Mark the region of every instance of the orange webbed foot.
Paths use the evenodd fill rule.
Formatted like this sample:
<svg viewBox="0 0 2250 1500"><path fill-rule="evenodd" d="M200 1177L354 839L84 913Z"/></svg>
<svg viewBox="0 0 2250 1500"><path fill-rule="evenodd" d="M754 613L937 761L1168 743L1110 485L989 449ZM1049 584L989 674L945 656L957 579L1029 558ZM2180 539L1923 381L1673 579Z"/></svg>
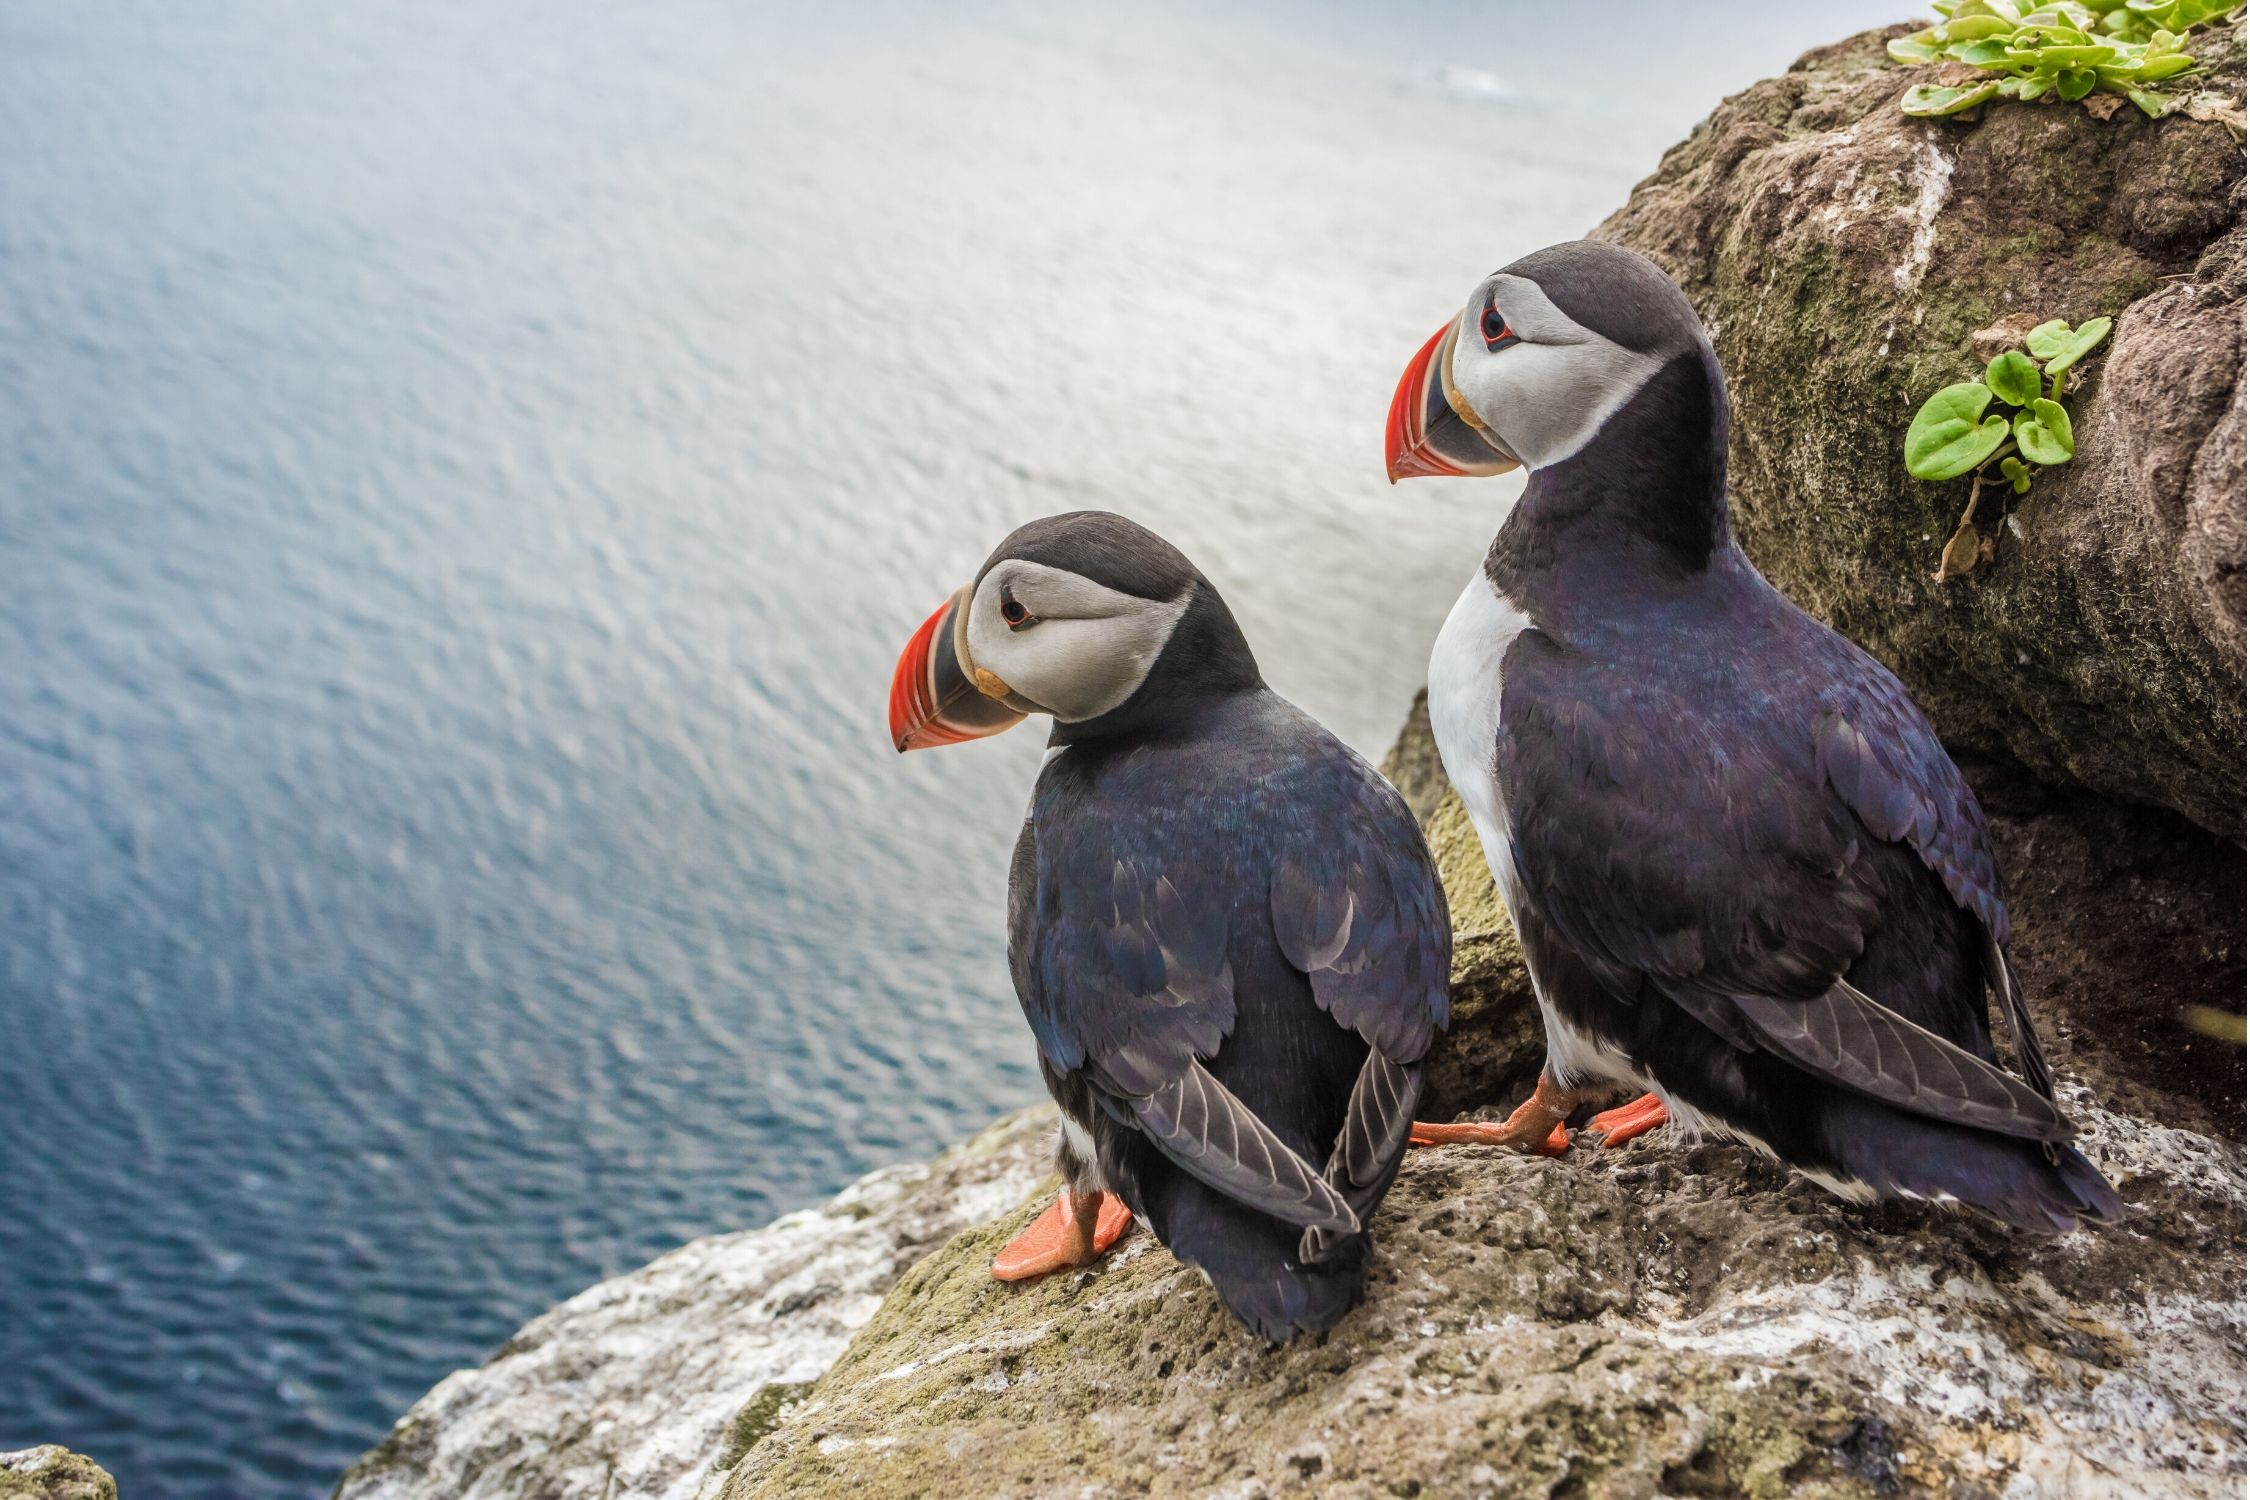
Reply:
<svg viewBox="0 0 2250 1500"><path fill-rule="evenodd" d="M1065 1188L1054 1203L994 1257L990 1272L996 1280L1013 1282L1032 1279L1059 1270L1087 1265L1112 1248L1132 1222L1131 1212L1117 1195L1105 1193L1074 1194Z"/></svg>
<svg viewBox="0 0 2250 1500"><path fill-rule="evenodd" d="M1569 1150L1570 1135L1566 1126L1556 1123L1544 1139L1538 1139L1514 1127L1512 1115L1509 1122L1469 1122L1446 1124L1414 1122L1408 1144L1426 1147L1453 1144L1489 1144L1517 1147L1542 1156L1561 1156Z"/></svg>
<svg viewBox="0 0 2250 1500"><path fill-rule="evenodd" d="M1605 1149L1614 1148L1667 1123L1670 1117L1664 1100L1650 1092L1624 1105L1595 1115L1587 1124L1586 1129L1597 1136Z"/></svg>
<svg viewBox="0 0 2250 1500"><path fill-rule="evenodd" d="M1431 1146L1447 1144L1492 1144L1514 1147L1544 1156L1559 1156L1567 1152L1571 1139L1563 1122L1577 1105L1577 1091L1558 1086L1543 1071L1532 1095L1501 1124L1476 1122L1452 1124L1413 1123L1410 1135L1410 1145Z"/></svg>

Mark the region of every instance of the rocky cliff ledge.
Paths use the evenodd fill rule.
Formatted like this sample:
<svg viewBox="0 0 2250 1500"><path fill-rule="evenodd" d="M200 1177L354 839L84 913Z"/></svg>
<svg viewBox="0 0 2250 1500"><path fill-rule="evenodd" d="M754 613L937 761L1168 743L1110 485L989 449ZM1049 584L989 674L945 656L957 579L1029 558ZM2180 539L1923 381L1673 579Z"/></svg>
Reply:
<svg viewBox="0 0 2250 1500"><path fill-rule="evenodd" d="M1777 581L1897 666L1926 701L1992 813L2027 984L2091 1156L2120 1184L2125 1222L2047 1243L2015 1239L1931 1208L1852 1208L1734 1148L1663 1130L1623 1148L1537 1161L1477 1148L1414 1153L1381 1214L1369 1303L1330 1335L1268 1352L1227 1321L1207 1288L1139 1232L1088 1272L1015 1288L990 1282L984 1263L1049 1194L1045 1110L1014 1116L928 1167L875 1175L821 1210L686 1248L536 1320L487 1365L442 1382L341 1485L344 1498L1153 1494L2237 1496L2245 1457L2243 1050L2182 1025L2191 1007L2239 1015L2243 996L2243 201L2241 28L2208 34L2203 102L2165 121L2002 104L1978 119L1907 120L1896 99L1923 74L1886 64L1878 32L1820 52L1725 103L1599 231L1652 253L1684 283L1713 327L1737 400L1732 465L1743 543ZM1966 489L1907 480L1897 444L1920 396L1980 369L1987 344L2028 318L2117 316L2114 343L2077 393L2079 456L2003 523L1993 565L1943 586L1927 576ZM1426 1114L1499 1113L1527 1090L1540 1053L1527 979L1468 822L1442 780L1418 709L1386 767L1417 809L1443 870L1458 931L1454 1028L1434 1061Z"/></svg>
<svg viewBox="0 0 2250 1500"><path fill-rule="evenodd" d="M821 1208L789 1215L760 1230L709 1237L580 1294L526 1325L482 1367L456 1372L426 1394L340 1482L338 1500L496 1500L500 1497L685 1499L770 1427L784 1401L826 1371L915 1261L960 1232L1014 1210L1050 1173L1053 1116L1043 1109L1009 1116L927 1165L884 1169L860 1180Z"/></svg>
<svg viewBox="0 0 2250 1500"><path fill-rule="evenodd" d="M91 1459L53 1444L0 1453L0 1500L117 1500L117 1490L111 1475Z"/></svg>

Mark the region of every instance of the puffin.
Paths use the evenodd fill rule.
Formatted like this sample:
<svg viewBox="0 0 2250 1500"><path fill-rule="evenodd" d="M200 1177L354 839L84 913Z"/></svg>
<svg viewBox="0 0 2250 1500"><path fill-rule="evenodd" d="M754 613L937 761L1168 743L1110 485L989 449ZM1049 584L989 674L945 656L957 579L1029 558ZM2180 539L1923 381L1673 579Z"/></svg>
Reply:
<svg viewBox="0 0 2250 1500"><path fill-rule="evenodd" d="M1640 1096L1585 1123L1592 1137L1614 1146L1668 1122L1743 1142L1850 1200L1913 1198L1961 1206L2023 1232L2058 1233L2121 1214L2116 1192L2076 1148L2014 968L2006 898L1979 803L1925 717L1889 669L1785 598L1748 560L1732 534L1726 483L1729 405L1712 343L1684 293L1652 262L1618 245L1585 240L1544 248L1487 277L1406 365L1386 422L1389 478L1527 473L1524 489L1435 640L1429 671L1430 721L1445 770L1466 806L1519 937L1544 1023L1547 1055L1532 1096L1503 1124L1453 1126L1445 1136L1557 1152L1574 1117L1635 1089ZM2018 1072L1996 1062L1988 990L2009 1026Z"/></svg>
<svg viewBox="0 0 2250 1500"><path fill-rule="evenodd" d="M1002 540L971 581L927 618L900 655L889 696L890 735L900 752L989 737L1036 713L1052 720L1048 750L1009 866L1008 961L1046 1086L1061 1110L1058 1200L993 1260L992 1275L1011 1282L1093 1262L1139 1217L1176 1258L1202 1272L1233 1317L1271 1344L1332 1327L1362 1298L1371 1246L1368 1227L1412 1137L1426 1051L1448 1020L1451 930L1441 883L1405 801L1364 759L1267 686L1236 618L1207 578L1165 539L1114 513L1082 511L1032 521Z"/></svg>

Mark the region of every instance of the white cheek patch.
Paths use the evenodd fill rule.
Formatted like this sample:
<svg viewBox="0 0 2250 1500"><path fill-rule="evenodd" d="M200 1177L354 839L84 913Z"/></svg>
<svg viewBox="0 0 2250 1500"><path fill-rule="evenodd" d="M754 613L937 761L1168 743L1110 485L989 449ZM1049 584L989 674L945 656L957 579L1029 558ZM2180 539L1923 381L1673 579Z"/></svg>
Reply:
<svg viewBox="0 0 2250 1500"><path fill-rule="evenodd" d="M1531 469L1549 466L1571 457L1680 350L1666 348L1649 354L1630 350L1570 320L1535 284L1514 276L1500 276L1486 284L1520 342L1489 351L1480 337L1465 336L1455 344L1454 385L1488 426ZM1473 331L1486 289L1481 290L1466 327Z"/></svg>
<svg viewBox="0 0 2250 1500"><path fill-rule="evenodd" d="M1144 681L1188 606L1189 593L1171 601L1149 600L1114 590L1077 574L1027 561L1005 560L986 574L970 603L967 634L974 666L1000 677L1014 692L1067 723L1097 718L1126 702ZM1000 614L1005 590L1039 622L1022 629L1011 629Z"/></svg>

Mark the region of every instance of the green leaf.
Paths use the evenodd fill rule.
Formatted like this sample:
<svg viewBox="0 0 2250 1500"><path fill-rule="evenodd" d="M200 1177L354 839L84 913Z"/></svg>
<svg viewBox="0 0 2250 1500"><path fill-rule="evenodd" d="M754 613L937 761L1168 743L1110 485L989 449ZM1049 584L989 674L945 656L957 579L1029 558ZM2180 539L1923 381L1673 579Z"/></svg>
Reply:
<svg viewBox="0 0 2250 1500"><path fill-rule="evenodd" d="M2059 354L2067 345L2073 331L2066 320L2052 319L2036 326L2025 335L2025 342L2034 357L2044 360Z"/></svg>
<svg viewBox="0 0 2250 1500"><path fill-rule="evenodd" d="M2096 20L2095 12L2073 0L2057 0L2057 3L2043 4L2021 18L2020 25L2026 27L2043 27L2059 25L2083 32Z"/></svg>
<svg viewBox="0 0 2250 1500"><path fill-rule="evenodd" d="M1999 94L2000 86L1998 82L1987 82L1972 86L1918 85L1907 91L1902 100L1902 110L1910 116L1933 117L1953 115L1987 101Z"/></svg>
<svg viewBox="0 0 2250 1500"><path fill-rule="evenodd" d="M2068 414L2060 404L2044 397L2035 398L2029 409L2016 414L2013 430L2017 446L2025 457L2036 463L2051 466L2066 462L2074 455L2074 440Z"/></svg>
<svg viewBox="0 0 2250 1500"><path fill-rule="evenodd" d="M1957 16L1940 29L1949 42L1975 41L1991 37L2007 36L2016 29L2015 23L1986 15Z"/></svg>
<svg viewBox="0 0 2250 1500"><path fill-rule="evenodd" d="M1988 38L1980 41L1956 44L1948 49L1948 53L1959 60L1980 67L1993 67L2005 60L2006 44L1996 38Z"/></svg>
<svg viewBox="0 0 2250 1500"><path fill-rule="evenodd" d="M1950 385L1928 399L1913 419L1904 442L1904 460L1911 475L1926 480L1947 480L1969 472L1988 459L2009 436L2008 420L2000 415L1983 416L1994 395L1982 381Z"/></svg>
<svg viewBox="0 0 2250 1500"><path fill-rule="evenodd" d="M2063 320L2052 320L2033 329L2026 336L2026 343L2033 356L2045 362L2045 373L2050 376L2057 375L2071 367L2100 344L2112 330L2113 321L2106 317L2096 317L2073 329Z"/></svg>
<svg viewBox="0 0 2250 1500"><path fill-rule="evenodd" d="M1937 30L1932 29L1907 37L1891 39L1885 47L1889 55L1896 62L1910 65L1935 61L1939 55L1937 45L1939 38Z"/></svg>
<svg viewBox="0 0 2250 1500"><path fill-rule="evenodd" d="M2135 71L2136 80L2143 82L2154 82L2163 80L2194 69L2197 65L2196 60L2184 54L2173 53L2146 58Z"/></svg>
<svg viewBox="0 0 2250 1500"><path fill-rule="evenodd" d="M2118 47L2104 43L2089 45L2054 45L2040 49L2040 66L2057 70L2069 68L2089 68L2118 61Z"/></svg>
<svg viewBox="0 0 2250 1500"><path fill-rule="evenodd" d="M2009 482L2014 493L2020 495L2027 493L2031 485L2030 471L2020 459L2011 456L2001 460L2001 471Z"/></svg>
<svg viewBox="0 0 2250 1500"><path fill-rule="evenodd" d="M2019 13L2010 0L1959 0L1947 14L1956 19L1977 16L1996 17L2013 25L2018 22Z"/></svg>
<svg viewBox="0 0 2250 1500"><path fill-rule="evenodd" d="M2127 88L2126 95L2146 116L2152 119L2160 118L2178 108L2180 101L2173 97L2140 88Z"/></svg>
<svg viewBox="0 0 2250 1500"><path fill-rule="evenodd" d="M2090 69L2068 69L2058 76L2057 91L2061 99L2068 101L2076 101L2084 98L2091 93L2097 81L2097 75Z"/></svg>
<svg viewBox="0 0 2250 1500"><path fill-rule="evenodd" d="M2040 393L2040 374L2037 366L2021 352L2010 350L1994 358L1988 365L1984 380L1985 385L2000 400L2019 407L2028 406Z"/></svg>

